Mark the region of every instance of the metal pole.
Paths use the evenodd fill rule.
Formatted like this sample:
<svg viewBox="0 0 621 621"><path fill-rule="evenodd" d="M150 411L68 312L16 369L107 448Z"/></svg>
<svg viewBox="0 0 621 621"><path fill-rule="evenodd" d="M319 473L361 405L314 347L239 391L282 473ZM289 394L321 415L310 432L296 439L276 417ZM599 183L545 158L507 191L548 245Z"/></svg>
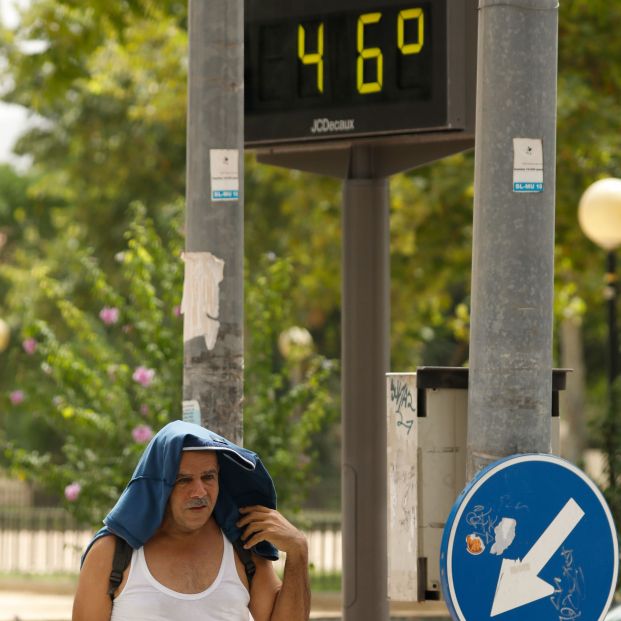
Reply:
<svg viewBox="0 0 621 621"><path fill-rule="evenodd" d="M243 32L243 0L189 0L189 78L187 152L187 202L184 297L182 307L184 314L184 367L183 388L184 400L197 400L200 407L201 423L235 442L242 441L243 362Z"/></svg>
<svg viewBox="0 0 621 621"><path fill-rule="evenodd" d="M491 461L518 452L549 452L552 367L552 327L555 169L558 0L479 0L479 20L476 134L475 141L475 187L468 431L467 466L468 479ZM519 193L513 184L516 172L515 139L541 140L543 159L543 192Z"/></svg>
<svg viewBox="0 0 621 621"><path fill-rule="evenodd" d="M387 585L386 444L386 416L385 377L389 364L389 234L388 183L386 178L373 178L372 155L369 150L353 149L349 178L344 181L343 215L342 366L342 393L343 467L342 490L343 574L343 621L388 621Z"/></svg>
<svg viewBox="0 0 621 621"><path fill-rule="evenodd" d="M618 291L616 269L616 252L612 250L607 252L606 291L608 315L609 343L609 375L608 379L609 397L606 436L609 476L609 489L615 489L617 480L617 468L616 451L618 427L617 419L618 413L617 409L618 401L615 383L619 375L619 351L617 321L617 299Z"/></svg>

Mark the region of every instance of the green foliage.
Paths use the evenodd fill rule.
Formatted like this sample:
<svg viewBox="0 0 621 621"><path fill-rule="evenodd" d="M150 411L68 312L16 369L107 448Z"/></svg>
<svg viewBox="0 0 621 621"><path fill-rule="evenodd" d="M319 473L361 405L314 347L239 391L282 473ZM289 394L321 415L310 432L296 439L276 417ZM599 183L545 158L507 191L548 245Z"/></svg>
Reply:
<svg viewBox="0 0 621 621"><path fill-rule="evenodd" d="M311 593L340 593L342 588L342 573L318 573L311 568L310 576L311 588Z"/></svg>
<svg viewBox="0 0 621 621"><path fill-rule="evenodd" d="M291 261L277 258L272 253L263 256L258 267L258 276L248 284L246 296L247 358L250 362L245 373L246 393L244 411L245 444L251 448L261 447L261 454L276 484L280 501L292 509L299 509L313 483L312 470L313 461L316 456L312 451L312 439L328 424L335 421L336 408L332 395L338 367L331 361L313 352L312 341L305 331L291 326L292 316L292 302L289 296L294 280L295 272Z"/></svg>
<svg viewBox="0 0 621 621"><path fill-rule="evenodd" d="M612 512L615 524L621 525L621 486L619 482L621 478L621 419L619 415L621 411L621 377L617 379L611 387L607 381L599 382L591 398L600 410L601 414L591 420L591 434L594 441L601 450L605 458L605 467L602 477L604 481L602 484L604 495Z"/></svg>
<svg viewBox="0 0 621 621"><path fill-rule="evenodd" d="M472 243L473 154L459 154L431 166L394 177L391 184L392 205L391 222L392 243L391 247L392 305L392 368L401 371L414 371L420 364L461 366L467 359L471 249Z"/></svg>
<svg viewBox="0 0 621 621"><path fill-rule="evenodd" d="M36 177L29 190L34 197L51 197L74 206L73 217L86 228L95 247L113 252L128 225L127 204L139 199L148 206L156 225L163 230L167 222L165 206L182 196L185 180L185 116L187 35L183 27L185 20L185 3L171 1L127 0L112 3L93 0L85 2L42 0L25 7L20 25L13 31L5 30L1 34L5 85L4 100L24 105L39 118L39 122L19 140L16 151L31 156ZM28 41L37 41L35 53L27 53Z"/></svg>
<svg viewBox="0 0 621 621"><path fill-rule="evenodd" d="M325 356L338 357L340 348L340 263L341 243L340 218L341 186L337 180L258 164L253 156L247 156L245 171L245 252L248 262L249 274L252 279L255 268L261 264L261 256L269 251L280 257L287 257L295 267L296 276L289 293L296 324L305 326L310 330L319 349Z"/></svg>
<svg viewBox="0 0 621 621"><path fill-rule="evenodd" d="M60 496L66 487L77 482L81 488L79 500L66 503L80 521L96 524L113 503L128 480L147 439L171 419L179 418L182 380L182 321L178 314L182 284L180 205L171 207L172 225L168 239L161 239L140 203L131 205L132 220L126 236L126 249L117 254L119 286L112 286L91 249L84 245L83 229L66 221L66 211L57 213L57 237L45 243L36 260L34 247L15 254L12 264L0 268L0 276L11 285L5 310L20 338L6 355L12 374L12 386L3 399L0 422L9 445L4 457L18 475L36 482ZM247 286L249 348L245 382L249 388L245 416L247 444L261 454L278 487L281 503L290 510L299 508L311 483L312 439L335 412L328 388L334 378L335 366L311 351L277 360L270 357L283 330L291 325L290 304L283 303L292 285L293 269L288 261L273 259L263 261L256 281Z"/></svg>
<svg viewBox="0 0 621 621"><path fill-rule="evenodd" d="M13 371L14 390L23 391L23 401L17 404L8 395L3 398L3 424L10 442L6 457L18 473L61 495L66 486L76 481L82 488L79 501L69 505L81 521L96 523L115 500L132 471L144 445L131 436L137 430L156 430L179 413L182 362L180 352L182 322L176 311L183 276L179 258L181 237L177 232L167 243L159 238L142 205L135 203L131 208L133 219L127 234L127 249L118 257L122 286L113 288L89 247L84 247L81 228L59 219L57 235L37 264L30 254L16 256L16 265L3 268L0 274L12 284L9 304L12 311L11 321L24 344L15 343L8 355ZM138 382L134 376L139 367L154 370L152 381ZM25 424L44 433L35 435L23 433ZM105 309L114 309L106 321L98 314ZM27 341L36 351L27 352Z"/></svg>
<svg viewBox="0 0 621 621"><path fill-rule="evenodd" d="M130 220L126 205L137 199L145 204L160 236L165 233L172 216L169 207L184 193L187 42L185 1L124 0L110 3L103 0L38 0L25 7L22 23L14 30L1 32L5 100L22 104L43 120L19 142L18 151L33 158L33 170L27 184L9 190L12 181L0 175L0 186L8 188L0 203L0 223L8 238L4 254L5 272L14 269L56 279L56 297L65 296L88 317L96 316L101 304L82 281L82 271L62 271L63 241L77 225L77 246L96 246L99 266L106 271L109 288L123 288L113 257ZM589 387L588 418L606 420L604 393L606 324L602 293L603 253L584 237L577 224L576 211L581 193L600 176L618 175L621 168L621 56L621 4L602 0L574 0L560 4L557 169L556 274L556 318L581 317ZM293 325L308 326L319 353L334 359L340 354L340 218L341 188L338 181L259 165L248 155L246 165L246 256L249 287L267 277L286 294L287 309L263 299L247 304L248 322L253 325L247 361L259 355L265 370L255 376L247 368L247 415L258 422L272 406L270 399L292 385L290 368L278 381L277 372L288 365L275 348L278 331ZM459 155L391 179L392 370L414 370L419 364L461 365L467 361L471 246L472 242L473 156ZM16 279L5 296L8 307L26 309L10 318L15 331L26 316L54 320L54 334L62 344L71 336L60 311L40 310L38 281ZM286 259L295 276L284 288L287 279L261 257L268 251ZM322 464L339 449L336 427L323 435ZM4 385L18 370L15 348L0 360ZM255 313L264 303L271 309L263 319L284 321L281 327L263 325ZM61 236L53 241L43 230L54 213ZM33 446L38 444L36 425L25 436ZM25 53L27 41L42 41L35 52ZM277 445L268 450L291 467ZM261 430L253 426L245 432L249 443ZM595 423L591 442L604 445ZM140 294L148 309L148 288ZM28 422L10 423L25 430ZM54 430L40 435L56 438Z"/></svg>
<svg viewBox="0 0 621 621"><path fill-rule="evenodd" d="M5 164L0 166L0 187L2 191L0 195L0 220L5 226L9 224L13 218L14 210L23 209L24 204L27 200L27 194L28 180L15 172L10 166Z"/></svg>
<svg viewBox="0 0 621 621"><path fill-rule="evenodd" d="M581 320L588 387L586 417L590 422L589 445L602 449L608 458L608 469L617 475L605 485L605 493L619 525L621 516L621 488L619 484L621 436L620 430L610 422L619 418L621 400L617 386L613 400L607 394L607 354L606 298L604 278L605 252L586 239L577 223L577 208L581 196L588 186L600 178L619 175L621 163L621 41L618 36L618 25L621 19L621 5L600 0L575 0L560 4L559 43L559 80L557 166L556 261L556 313L559 318L570 316Z"/></svg>

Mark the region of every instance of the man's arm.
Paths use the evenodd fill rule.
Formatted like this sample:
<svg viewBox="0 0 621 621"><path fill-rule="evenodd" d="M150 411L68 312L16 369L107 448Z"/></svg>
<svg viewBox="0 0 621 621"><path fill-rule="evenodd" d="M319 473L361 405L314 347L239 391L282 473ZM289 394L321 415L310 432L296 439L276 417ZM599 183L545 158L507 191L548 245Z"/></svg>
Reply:
<svg viewBox="0 0 621 621"><path fill-rule="evenodd" d="M73 606L72 621L109 621L111 616L112 603L108 594L109 578L112 566L115 546L115 536L105 536L94 543L87 555L80 573L76 594Z"/></svg>
<svg viewBox="0 0 621 621"><path fill-rule="evenodd" d="M237 524L241 528L245 527L243 538L246 542L245 547L249 549L261 541L267 540L286 554L285 567L282 584L278 579L270 561L254 556L256 572L251 589L250 609L255 621L308 621L310 613L310 590L308 570L308 546L305 536L281 515L278 511L259 506L241 508L242 517Z"/></svg>

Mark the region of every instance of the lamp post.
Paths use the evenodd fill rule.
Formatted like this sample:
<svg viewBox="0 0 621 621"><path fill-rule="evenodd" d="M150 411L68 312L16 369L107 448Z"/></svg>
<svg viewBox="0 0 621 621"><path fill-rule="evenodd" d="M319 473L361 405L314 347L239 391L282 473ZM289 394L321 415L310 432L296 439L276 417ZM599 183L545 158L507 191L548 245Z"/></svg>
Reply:
<svg viewBox="0 0 621 621"><path fill-rule="evenodd" d="M586 236L607 252L606 263L605 290L608 312L609 350L608 386L609 391L608 410L606 421L606 444L609 472L609 487L613 489L616 485L617 472L615 456L618 424L617 403L614 384L619 374L619 349L617 323L617 296L618 292L616 268L616 249L621 243L621 179L607 178L593 183L584 193L579 203L578 214L579 223Z"/></svg>
<svg viewBox="0 0 621 621"><path fill-rule="evenodd" d="M7 323L2 319L0 319L0 353L4 352L7 348L10 341L10 329Z"/></svg>

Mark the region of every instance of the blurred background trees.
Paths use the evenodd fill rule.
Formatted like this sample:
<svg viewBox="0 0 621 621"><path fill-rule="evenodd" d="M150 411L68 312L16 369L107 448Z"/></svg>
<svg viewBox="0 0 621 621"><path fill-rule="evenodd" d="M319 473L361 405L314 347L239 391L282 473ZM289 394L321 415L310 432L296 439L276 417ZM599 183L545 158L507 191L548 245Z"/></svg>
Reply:
<svg viewBox="0 0 621 621"><path fill-rule="evenodd" d="M3 100L25 106L38 121L16 144L16 152L32 162L26 173L0 167L0 315L9 324L12 337L8 350L0 356L0 429L8 449L3 462L62 495L66 485L81 483L81 508L110 504L140 449L131 432L142 425L154 429L179 414L182 343L179 318L173 313L181 297L182 200L184 195L187 44L186 2L143 0L39 0L24 9L19 26L1 31ZM305 502L339 508L338 360L340 353L340 183L336 180L258 165L249 153L246 164L246 443L257 450L282 480L282 500L294 506ZM576 416L591 423L571 456L579 458L584 447L602 444L598 421L605 411L606 329L603 293L604 256L579 230L575 211L581 194L597 177L621 176L621 40L618 36L621 6L598 0L574 0L560 6L557 178L556 305L557 365L586 368L584 407L580 389L565 406L578 405ZM464 154L391 178L392 371L413 371L419 365L459 365L467 364L473 187L473 155ZM132 378L140 366L155 373L148 388ZM118 321L108 324L100 315L104 309L118 309ZM288 442L275 442L268 430L276 429ZM112 446L120 447L108 463L105 458Z"/></svg>

